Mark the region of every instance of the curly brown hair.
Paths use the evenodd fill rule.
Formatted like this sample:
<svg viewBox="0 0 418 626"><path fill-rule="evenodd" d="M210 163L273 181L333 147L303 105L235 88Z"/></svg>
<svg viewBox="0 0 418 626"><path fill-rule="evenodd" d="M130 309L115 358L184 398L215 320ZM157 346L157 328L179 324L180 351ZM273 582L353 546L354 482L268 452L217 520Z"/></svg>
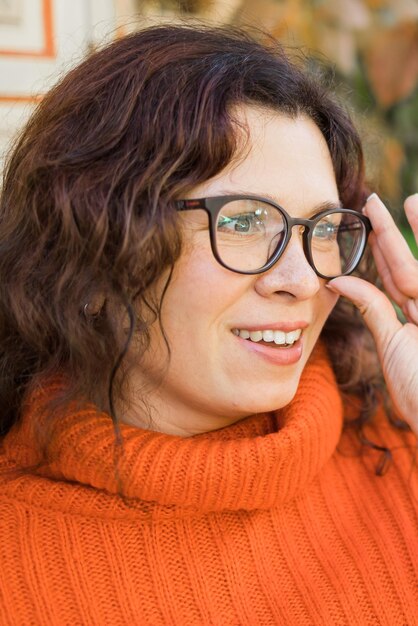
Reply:
<svg viewBox="0 0 418 626"><path fill-rule="evenodd" d="M150 321L159 320L163 296L158 303L149 298L149 288L175 263L182 249L174 201L190 189L221 171L237 151L237 137L230 107L239 104L257 104L294 117L304 113L318 125L329 147L341 200L344 206L360 210L367 196L361 142L347 112L321 84L287 56L279 43L232 27L157 26L129 35L94 53L64 77L44 98L18 139L5 170L0 212L0 435L4 435L19 419L27 395L59 372L66 375L66 392L57 401L62 404L80 397L93 402L117 421L113 398L123 394L123 380L117 375L134 335L142 352L148 348ZM368 333L357 311L348 303L340 300L322 332L342 391L363 398L360 425L372 416L380 376ZM101 305L94 316L84 315L85 304L100 298ZM124 309L129 321L129 334L113 312ZM371 270L366 260L357 273L371 279Z"/></svg>

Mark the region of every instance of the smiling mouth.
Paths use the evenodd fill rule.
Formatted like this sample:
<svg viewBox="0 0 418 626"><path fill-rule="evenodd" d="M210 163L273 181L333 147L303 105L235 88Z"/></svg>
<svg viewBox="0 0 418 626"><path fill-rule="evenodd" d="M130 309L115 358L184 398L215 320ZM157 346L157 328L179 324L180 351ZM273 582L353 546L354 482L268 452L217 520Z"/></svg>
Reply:
<svg viewBox="0 0 418 626"><path fill-rule="evenodd" d="M300 338L302 333L302 329L298 329L288 332L277 330L259 330L251 331L244 329L233 328L232 330L233 334L254 343L268 347L275 348L289 348L295 345L295 344Z"/></svg>

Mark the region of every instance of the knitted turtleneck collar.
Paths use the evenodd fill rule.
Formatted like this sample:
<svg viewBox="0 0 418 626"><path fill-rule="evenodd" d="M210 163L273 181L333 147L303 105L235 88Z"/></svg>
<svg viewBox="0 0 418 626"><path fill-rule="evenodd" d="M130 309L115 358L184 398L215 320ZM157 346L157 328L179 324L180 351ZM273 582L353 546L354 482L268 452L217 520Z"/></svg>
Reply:
<svg viewBox="0 0 418 626"><path fill-rule="evenodd" d="M256 414L223 429L186 438L149 431L122 424L121 429L124 442L124 453L119 462L119 484L115 473L114 432L111 418L90 406L80 411L67 413L56 420L48 449L49 464L38 472L44 476L60 480L68 480L113 494L121 487L124 496L171 508L184 507L200 512L246 509L266 509L284 503L302 491L313 479L334 452L342 431L342 404L332 369L323 346L317 345L304 370L296 396L286 408L270 414ZM33 464L40 460L32 433L36 403L32 404L20 424L15 426L4 440L5 453L20 466Z"/></svg>

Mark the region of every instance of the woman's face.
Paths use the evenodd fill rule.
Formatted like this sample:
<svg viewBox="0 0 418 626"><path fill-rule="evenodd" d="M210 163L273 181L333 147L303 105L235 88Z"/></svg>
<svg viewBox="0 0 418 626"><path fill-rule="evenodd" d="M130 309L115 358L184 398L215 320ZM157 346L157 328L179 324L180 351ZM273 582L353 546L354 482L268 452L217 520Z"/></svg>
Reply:
<svg viewBox="0 0 418 626"><path fill-rule="evenodd" d="M316 275L305 258L300 231L294 227L291 239L282 257L270 270L258 275L241 275L224 268L213 257L209 239L208 218L203 210L180 213L180 219L184 229L184 250L176 265L162 308L162 321L171 350L171 358L161 385L148 393L155 430L183 436L189 436L223 427L253 413L273 410L285 406L295 395L302 371L312 351L324 324L338 298L326 289L324 280ZM301 116L294 119L265 109L246 107L238 110L238 116L249 128L249 142L239 157L217 176L194 188L186 196L190 199L239 193L273 197L292 217L308 218L319 211L324 203L338 204L339 198L330 155L324 138L312 120ZM154 324L144 369L134 374L132 389L144 389L143 384L153 382L154 372L167 363L167 353L158 324ZM265 330L288 331L302 329L301 339L291 348L244 338L236 334L238 329L255 333ZM137 410L133 391L132 408L125 412L124 422L145 426Z"/></svg>

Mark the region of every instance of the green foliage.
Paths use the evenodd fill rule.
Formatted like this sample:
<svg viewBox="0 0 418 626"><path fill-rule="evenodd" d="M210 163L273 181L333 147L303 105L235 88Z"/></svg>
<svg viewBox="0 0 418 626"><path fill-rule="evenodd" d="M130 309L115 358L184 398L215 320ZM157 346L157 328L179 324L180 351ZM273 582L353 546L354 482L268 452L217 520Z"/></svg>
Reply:
<svg viewBox="0 0 418 626"><path fill-rule="evenodd" d="M408 226L401 226L401 229L402 233L415 257L416 258L418 259L418 246L414 236L410 227Z"/></svg>

